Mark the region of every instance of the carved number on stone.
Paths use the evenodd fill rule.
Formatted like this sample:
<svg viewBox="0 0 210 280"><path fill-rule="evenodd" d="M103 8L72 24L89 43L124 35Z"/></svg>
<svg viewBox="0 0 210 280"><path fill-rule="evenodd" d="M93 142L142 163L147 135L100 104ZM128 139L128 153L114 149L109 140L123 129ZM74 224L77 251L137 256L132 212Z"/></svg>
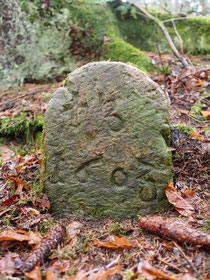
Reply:
<svg viewBox="0 0 210 280"><path fill-rule="evenodd" d="M142 190L140 192L140 198L144 201L149 201L153 200L156 196L156 192L155 188L153 188L149 186L144 186Z"/></svg>
<svg viewBox="0 0 210 280"><path fill-rule="evenodd" d="M120 186L124 185L127 179L127 175L122 168L117 168L119 169L115 169L112 173L112 180L114 183L115 184L119 186Z"/></svg>
<svg viewBox="0 0 210 280"><path fill-rule="evenodd" d="M124 126L123 121L117 114L115 114L113 115L108 117L107 120L109 125L111 129L111 130L116 131L120 131L123 127Z"/></svg>
<svg viewBox="0 0 210 280"><path fill-rule="evenodd" d="M76 172L76 176L79 181L82 182L87 182L88 178L88 176L89 176L87 171L86 168L88 168L92 163L96 163L100 161L102 157L96 157L98 158L94 158L87 161L81 164L79 168L77 168Z"/></svg>

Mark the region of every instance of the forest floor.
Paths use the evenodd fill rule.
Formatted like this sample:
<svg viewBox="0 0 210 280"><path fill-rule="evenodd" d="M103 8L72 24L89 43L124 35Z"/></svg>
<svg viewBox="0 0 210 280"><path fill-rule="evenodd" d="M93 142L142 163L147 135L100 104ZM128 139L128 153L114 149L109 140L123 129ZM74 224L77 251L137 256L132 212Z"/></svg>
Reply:
<svg viewBox="0 0 210 280"><path fill-rule="evenodd" d="M153 53L147 53L151 58L154 64L162 69L162 74L152 73L150 77L162 87L170 103L171 141L171 148L173 156L174 180L172 188L167 190L167 196L172 204L168 212L158 212L160 224L166 227L166 231L172 231L172 235L168 234L168 239L162 231L157 235L149 233L141 228L141 217L132 220L120 221L108 219L103 220L74 218L66 220L53 217L50 213L50 203L46 195L38 193L38 177L42 162L40 144L40 133L43 123L43 116L51 95L63 83L59 81L47 84L31 83L20 87L0 92L0 122L1 126L0 151L0 262L0 279L87 279L187 279L209 279L210 274L209 255L209 235L207 242L192 245L195 233L188 235L189 227L201 231L205 235L209 228L210 222L208 216L209 199L208 186L209 150L209 134L210 98L208 77L210 65L206 58L194 57L190 58L192 65L191 70L184 70L179 62L170 55L160 55ZM177 221L181 224L182 234L173 230L178 228ZM38 251L30 251L38 244ZM54 228L45 236L49 230L55 224ZM170 218L170 222L166 222L165 218ZM152 221L148 220L152 224L147 227L153 227ZM57 249L57 243L61 243ZM52 254L48 254L52 248ZM185 240L181 239L186 235Z"/></svg>

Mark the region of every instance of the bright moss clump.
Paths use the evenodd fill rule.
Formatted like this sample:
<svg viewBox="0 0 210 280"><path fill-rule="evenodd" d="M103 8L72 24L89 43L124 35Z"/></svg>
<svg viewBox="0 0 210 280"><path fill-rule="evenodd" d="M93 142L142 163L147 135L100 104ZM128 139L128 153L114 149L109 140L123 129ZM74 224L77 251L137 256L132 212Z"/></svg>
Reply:
<svg viewBox="0 0 210 280"><path fill-rule="evenodd" d="M18 117L6 118L2 118L0 121L0 132L1 136L7 136L19 138L24 138L29 139L34 136L35 136L35 138L37 133L42 130L44 123L44 119L42 115L38 115L34 120L32 116L31 116L27 114L23 109Z"/></svg>
<svg viewBox="0 0 210 280"><path fill-rule="evenodd" d="M140 69L146 72L150 71L152 70L152 66L150 62L150 59L142 53L139 49L134 47L130 44L126 42L122 39L121 38L117 38L117 39L111 41L108 45L108 57L111 59L109 60L125 62L130 62Z"/></svg>

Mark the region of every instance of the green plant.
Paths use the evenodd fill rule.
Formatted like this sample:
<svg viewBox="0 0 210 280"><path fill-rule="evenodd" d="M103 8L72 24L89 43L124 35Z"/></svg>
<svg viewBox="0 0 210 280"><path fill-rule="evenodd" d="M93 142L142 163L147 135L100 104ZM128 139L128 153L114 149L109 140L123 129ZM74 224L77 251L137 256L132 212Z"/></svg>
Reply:
<svg viewBox="0 0 210 280"><path fill-rule="evenodd" d="M114 223L110 224L109 229L109 234L117 234L119 235L123 233L124 229L117 221L116 223Z"/></svg>
<svg viewBox="0 0 210 280"><path fill-rule="evenodd" d="M196 129L188 126L184 123L180 124L176 124L172 126L172 129L178 129L181 133L190 134L191 132L195 132L195 133L197 132Z"/></svg>
<svg viewBox="0 0 210 280"><path fill-rule="evenodd" d="M202 109L206 107L206 105L201 103L202 102L198 101L191 107L190 116L191 116L197 119L202 121L206 120L206 118L202 116L201 117L201 113Z"/></svg>
<svg viewBox="0 0 210 280"><path fill-rule="evenodd" d="M201 96L202 99L209 98L210 98L210 92L204 92Z"/></svg>
<svg viewBox="0 0 210 280"><path fill-rule="evenodd" d="M9 136L17 138L23 138L27 139L27 141L32 143L36 132L42 130L42 129L44 125L44 119L43 115L38 115L34 120L34 116L23 109L22 109L18 117L6 118L2 118L0 121L0 134L7 137ZM40 134L39 137L40 139Z"/></svg>

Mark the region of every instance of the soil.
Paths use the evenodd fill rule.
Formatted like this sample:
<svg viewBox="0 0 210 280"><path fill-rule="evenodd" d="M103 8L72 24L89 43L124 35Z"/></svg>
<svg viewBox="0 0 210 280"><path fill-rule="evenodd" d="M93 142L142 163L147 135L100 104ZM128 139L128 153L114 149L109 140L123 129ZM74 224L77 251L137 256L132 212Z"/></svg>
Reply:
<svg viewBox="0 0 210 280"><path fill-rule="evenodd" d="M41 269L42 279L77 279L209 279L209 271L208 252L205 248L185 243L179 244L175 235L170 241L161 236L153 235L141 229L138 218L133 220L119 221L107 219L103 220L72 218L68 220L58 219L50 214L50 205L47 197L37 192L38 178L42 161L40 147L35 141L28 144L26 140L6 137L1 129L1 155L0 218L0 273L3 277L7 275L19 277L13 279L41 279L39 275ZM173 204L167 212L156 213L163 218L171 218L175 221L181 221L185 226L200 230L205 233L209 228L209 194L208 187L209 151L209 108L210 104L208 76L209 72L209 65L207 60L199 57L190 57L191 70L183 69L181 64L171 55L159 55L155 53L146 53L163 72L150 74L151 78L162 87L170 103L171 141L171 149L173 154L174 180L173 184L175 188L178 204L183 198L193 209L193 214L183 216ZM17 117L23 109L31 114L25 116L32 118L45 112L50 96L63 82L58 82L43 84L36 83L23 85L22 87L6 90L0 93L0 118L8 118ZM21 242L16 235L12 241L8 231L32 237L31 232L45 236L53 224L61 222L67 227L67 236L57 250L53 250L53 254L46 258L43 254L40 267L36 267L32 274L23 274L17 265L18 261L23 262L34 245L26 240ZM198 102L204 105L195 112L191 108ZM53 241L57 242L56 236L52 235ZM111 244L109 239L112 234ZM116 240L115 236L121 238Z"/></svg>

